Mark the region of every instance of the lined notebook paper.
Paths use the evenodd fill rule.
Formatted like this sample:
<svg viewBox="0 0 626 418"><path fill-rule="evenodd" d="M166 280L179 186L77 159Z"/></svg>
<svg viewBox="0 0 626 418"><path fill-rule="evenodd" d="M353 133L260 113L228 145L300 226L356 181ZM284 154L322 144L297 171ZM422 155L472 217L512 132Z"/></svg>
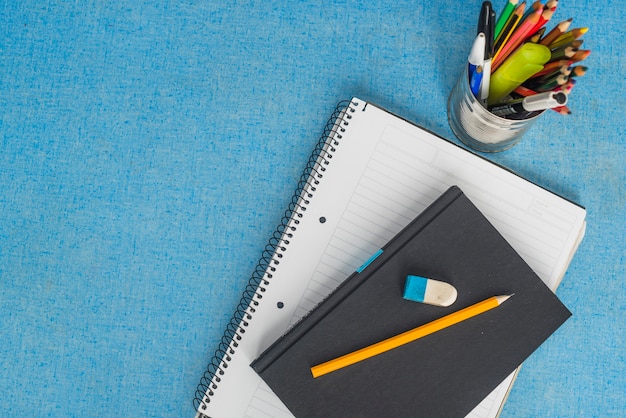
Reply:
<svg viewBox="0 0 626 418"><path fill-rule="evenodd" d="M256 293L243 295L247 309L236 318L241 319L236 329L227 330L227 344L220 348L202 383L197 401L198 415L260 418L293 416L249 365L269 346L321 301L356 269L453 184L458 185L545 283L555 291L584 233L586 212L583 208L511 172L406 121L370 103L354 98L341 112L320 149L288 221L279 231L280 239L273 239L277 251L264 257L268 264ZM514 377L513 373L467 416L478 418L497 416Z"/></svg>

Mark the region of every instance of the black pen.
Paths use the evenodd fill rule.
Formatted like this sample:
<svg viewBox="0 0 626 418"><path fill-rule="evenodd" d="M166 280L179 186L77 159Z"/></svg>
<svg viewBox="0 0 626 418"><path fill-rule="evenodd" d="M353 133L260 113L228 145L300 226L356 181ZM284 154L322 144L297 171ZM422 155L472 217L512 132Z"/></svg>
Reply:
<svg viewBox="0 0 626 418"><path fill-rule="evenodd" d="M480 91L479 100L484 104L486 104L489 93L491 69L491 62L494 51L494 37L496 14L490 1L484 1L482 4L477 27L477 33L485 33L485 46L483 62L483 76Z"/></svg>
<svg viewBox="0 0 626 418"><path fill-rule="evenodd" d="M544 110L555 107L564 106L567 102L567 95L562 92L545 92L525 97L525 98L512 101L505 104L491 107L490 112L497 116L501 116L501 117L510 115Z"/></svg>

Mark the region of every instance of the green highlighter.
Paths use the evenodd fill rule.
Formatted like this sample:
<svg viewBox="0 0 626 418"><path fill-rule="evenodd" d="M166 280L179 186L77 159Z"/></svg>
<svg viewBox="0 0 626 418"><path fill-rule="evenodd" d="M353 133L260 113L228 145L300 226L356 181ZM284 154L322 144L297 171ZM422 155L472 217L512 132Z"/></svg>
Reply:
<svg viewBox="0 0 626 418"><path fill-rule="evenodd" d="M534 74L543 69L543 65L549 61L551 57L551 51L545 46L540 44L530 43L525 43L519 48L492 74L489 91L488 101L488 105L492 105L499 102Z"/></svg>

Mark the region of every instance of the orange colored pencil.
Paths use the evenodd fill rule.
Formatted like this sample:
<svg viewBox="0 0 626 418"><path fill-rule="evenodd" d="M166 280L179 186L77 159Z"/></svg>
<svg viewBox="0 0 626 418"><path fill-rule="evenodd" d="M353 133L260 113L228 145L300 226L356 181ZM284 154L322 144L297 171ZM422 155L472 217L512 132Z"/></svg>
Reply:
<svg viewBox="0 0 626 418"><path fill-rule="evenodd" d="M454 325L488 311L492 309L496 308L506 301L511 295L506 296L495 296L465 308L442 317L438 319L390 338L318 365L311 368L311 372L314 378L321 376L370 358L401 346Z"/></svg>
<svg viewBox="0 0 626 418"><path fill-rule="evenodd" d="M559 106L551 109L562 115L571 115L572 113L570 109L566 106Z"/></svg>
<svg viewBox="0 0 626 418"><path fill-rule="evenodd" d="M519 86L513 91L523 97L525 97L537 94L535 91L524 86Z"/></svg>
<svg viewBox="0 0 626 418"><path fill-rule="evenodd" d="M570 77L579 77L585 75L588 69L587 67L583 66L576 66L571 69Z"/></svg>
<svg viewBox="0 0 626 418"><path fill-rule="evenodd" d="M591 51L589 50L578 50L571 59L571 61L576 62L582 61L584 60L590 55Z"/></svg>

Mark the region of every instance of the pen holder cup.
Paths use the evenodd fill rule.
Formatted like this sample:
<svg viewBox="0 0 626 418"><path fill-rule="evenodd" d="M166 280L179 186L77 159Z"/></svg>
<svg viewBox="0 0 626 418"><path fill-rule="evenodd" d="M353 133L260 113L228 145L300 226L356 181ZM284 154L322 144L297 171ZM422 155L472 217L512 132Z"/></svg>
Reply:
<svg viewBox="0 0 626 418"><path fill-rule="evenodd" d="M468 66L465 64L465 70L458 80L449 97L448 104L448 118L450 127L457 138L466 145L480 152L498 152L506 150L515 145L543 112L526 119L515 120L503 118L495 115L488 111L471 92L468 75Z"/></svg>

